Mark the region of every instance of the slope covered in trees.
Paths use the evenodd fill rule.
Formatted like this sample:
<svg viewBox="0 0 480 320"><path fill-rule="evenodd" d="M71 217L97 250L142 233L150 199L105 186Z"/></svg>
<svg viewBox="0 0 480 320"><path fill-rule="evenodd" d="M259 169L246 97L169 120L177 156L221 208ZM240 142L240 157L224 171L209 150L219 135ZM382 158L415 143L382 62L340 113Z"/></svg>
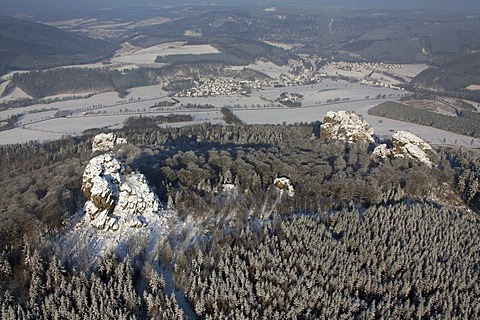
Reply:
<svg viewBox="0 0 480 320"><path fill-rule="evenodd" d="M160 129L154 126L128 126L116 133L131 143L114 151L133 169L144 173L158 195L177 215L177 222L167 239L160 239L151 252L139 238L126 247L129 256L100 256L92 266L83 261L83 252L64 260L59 255L59 239L72 222L74 211L84 203L80 191L82 171L91 155L91 137L71 138L50 143L4 146L0 148L1 216L0 292L1 316L15 318L109 316L119 318L183 318L176 299L168 295L157 264L172 272L175 285L182 290L199 318L308 318L370 317L475 318L480 316L477 302L480 298L479 260L480 158L477 150L438 148L433 168L407 159L373 160L371 145L362 143L346 143L315 138L319 123L285 126L259 125L216 126L210 125ZM293 198L273 186L273 180L280 176L288 176L296 189Z"/></svg>
<svg viewBox="0 0 480 320"><path fill-rule="evenodd" d="M383 103L368 110L368 114L382 117L434 127L443 130L454 132L460 134L478 138L480 135L480 115L478 112L474 112L467 110L463 110L459 112L458 116L452 116L426 110L410 106L400 103L390 101Z"/></svg>
<svg viewBox="0 0 480 320"><path fill-rule="evenodd" d="M233 76L243 79L256 79L264 75L250 69L238 71L228 70L225 64L219 63L199 63L194 64L186 63L180 63L159 68L142 68L122 71L104 68L99 69L77 68L62 68L39 71L34 71L14 75L11 82L4 91L7 92L14 87L18 87L35 99L39 99L60 94L88 93L93 94L115 91L122 95L127 94L127 90L136 87L155 85L161 83L172 83L165 86L165 90L174 91L184 89L184 85L191 85L191 77L197 79L204 76L212 77L225 76ZM190 80L179 80L179 74L186 78L190 78ZM7 104L2 105L7 109Z"/></svg>
<svg viewBox="0 0 480 320"><path fill-rule="evenodd" d="M101 60L113 53L113 45L103 41L90 39L84 36L63 31L59 29L37 23L30 22L18 19L12 17L0 16L0 75L10 70L19 69L38 69L63 65L85 63L96 60Z"/></svg>
<svg viewBox="0 0 480 320"><path fill-rule="evenodd" d="M433 62L434 66L423 71L414 78L411 84L417 87L428 89L432 89L436 94L449 96L460 99L465 99L473 101L480 102L480 93L478 90L472 91L465 88L480 83L479 71L480 61L480 53L476 52L470 52L447 57L437 57Z"/></svg>
<svg viewBox="0 0 480 320"><path fill-rule="evenodd" d="M233 238L215 239L215 244L204 252L199 252L190 271L188 295L195 307L195 311L203 318L293 318L316 319L363 318L375 319L383 317L392 319L478 317L480 309L476 301L480 294L478 226L463 213L456 210L435 207L431 205L398 203L400 204L372 207L364 212L343 210L326 219L320 215L277 217L255 228L251 225L244 228Z"/></svg>

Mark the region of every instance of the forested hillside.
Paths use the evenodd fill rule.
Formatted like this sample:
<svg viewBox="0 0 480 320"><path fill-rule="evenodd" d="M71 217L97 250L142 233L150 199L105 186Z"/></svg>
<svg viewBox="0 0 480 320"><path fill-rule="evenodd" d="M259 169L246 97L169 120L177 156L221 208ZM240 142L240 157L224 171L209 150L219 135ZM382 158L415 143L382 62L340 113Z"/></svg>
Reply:
<svg viewBox="0 0 480 320"><path fill-rule="evenodd" d="M441 57L433 61L433 67L425 70L415 77L412 82L413 86L429 89L433 89L433 91L440 95L445 95L457 98L480 102L480 91L476 90L472 91L467 89L470 85L475 85L480 83L479 71L480 61L480 54L476 52L472 53L460 54L453 57Z"/></svg>
<svg viewBox="0 0 480 320"><path fill-rule="evenodd" d="M166 295L161 270L172 270L176 287L182 290L199 318L377 318L478 318L480 293L479 251L480 166L478 150L445 148L436 150L433 167L402 158L375 160L369 144L328 141L318 138L319 123L284 126L258 125L215 126L207 124L189 127L161 129L130 120L129 126L116 134L129 140L129 145L117 147L113 152L133 169L144 173L161 200L177 214L177 222L166 239L158 239L154 250L148 252L141 239L132 239L127 248L128 256L98 256L95 264L82 263L82 254L66 258L59 255L59 240L72 226L75 209L81 207L84 200L80 190L83 169L91 156L91 136L48 143L5 146L0 147L0 191L5 195L0 201L1 228L0 289L1 316L5 318L94 318L144 319L152 317L185 318L176 297ZM293 197L273 186L273 179L287 176L296 188Z"/></svg>
<svg viewBox="0 0 480 320"><path fill-rule="evenodd" d="M111 69L63 68L41 71L34 71L14 75L11 82L5 91L17 87L36 99L63 94L85 93L96 94L111 91L115 91L122 95L126 94L128 89L165 83L185 82L177 79L182 78L198 78L204 76L212 77L227 76L235 76L248 79L265 76L249 69L238 71L227 70L225 64L218 62L209 62L192 64L185 62L158 68L145 68L122 71ZM168 90L180 90L172 85L164 87Z"/></svg>
<svg viewBox="0 0 480 320"><path fill-rule="evenodd" d="M368 110L368 113L372 115L408 122L434 127L439 129L473 137L480 137L480 113L467 110L458 111L458 115L447 115L432 111L425 110L400 103L389 101L391 102L385 102Z"/></svg>
<svg viewBox="0 0 480 320"><path fill-rule="evenodd" d="M56 28L40 24L17 19L12 17L0 16L0 75L5 73L10 70L21 69L39 69L58 66L68 64L77 64L104 59L113 53L114 45L100 40L95 40L76 34L66 32Z"/></svg>

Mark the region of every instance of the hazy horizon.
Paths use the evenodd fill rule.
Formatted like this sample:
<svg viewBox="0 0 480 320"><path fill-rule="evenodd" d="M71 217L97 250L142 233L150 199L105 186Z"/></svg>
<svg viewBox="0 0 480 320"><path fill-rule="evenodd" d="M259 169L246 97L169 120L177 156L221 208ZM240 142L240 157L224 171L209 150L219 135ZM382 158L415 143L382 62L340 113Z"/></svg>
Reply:
<svg viewBox="0 0 480 320"><path fill-rule="evenodd" d="M110 7L110 8L131 7L149 5L161 5L170 6L190 4L207 5L229 5L244 6L249 5L262 6L279 5L277 6L297 4L302 5L306 4L310 5L323 6L340 7L356 9L365 9L380 10L384 9L407 10L447 11L465 13L480 13L480 2L477 0L414 0L394 1L366 0L362 1L346 0L301 0L297 1L287 0L261 0L259 1L247 0L240 2L231 0L219 1L189 0L140 0L133 3L128 0L71 0L67 3L62 0L0 0L0 14L11 14L24 12L35 13L46 12L54 10L76 10L80 9Z"/></svg>

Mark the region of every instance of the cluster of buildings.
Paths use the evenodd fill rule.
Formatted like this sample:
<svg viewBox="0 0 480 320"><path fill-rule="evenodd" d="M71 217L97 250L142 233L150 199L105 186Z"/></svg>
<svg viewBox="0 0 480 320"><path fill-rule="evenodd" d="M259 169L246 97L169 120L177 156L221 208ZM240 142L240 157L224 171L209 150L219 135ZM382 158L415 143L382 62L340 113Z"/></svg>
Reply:
<svg viewBox="0 0 480 320"><path fill-rule="evenodd" d="M405 89L402 87L400 87L392 83L386 82L384 82L378 79L373 78L371 79L363 79L359 82L362 84L380 87L389 88L391 89L404 91Z"/></svg>
<svg viewBox="0 0 480 320"><path fill-rule="evenodd" d="M328 73L327 70L334 70L352 72L358 73L360 75L355 77L339 72L334 74L350 78L363 84L394 89L401 90L405 90L397 84L400 82L392 80L387 74L381 74L392 70L405 68L405 66L401 64L367 63L349 62L332 62L327 65L322 70L317 70L315 61L311 62L305 66L303 59L289 61L289 66L293 72L286 72L279 75L278 78L261 80L242 80L231 78L206 78L199 81L195 81L195 85L191 88L185 89L175 94L179 97L204 97L230 95L248 95L254 90L266 87L288 87L319 83L325 79L334 75Z"/></svg>
<svg viewBox="0 0 480 320"><path fill-rule="evenodd" d="M401 64L390 64L366 62L332 62L327 64L323 70L322 76L324 77L333 76L327 72L335 71L335 75L338 75L358 81L362 84L399 90L405 90L399 84L406 81L403 77L389 73L392 71L405 68L405 65ZM345 74L341 72L345 70Z"/></svg>
<svg viewBox="0 0 480 320"><path fill-rule="evenodd" d="M266 80L257 80L253 81L249 80L241 80L230 78L209 78L199 81L195 81L195 86L191 88L180 91L177 95L179 97L206 97L210 96L233 95L245 95L250 94L252 90L259 89L263 87L271 85L270 81Z"/></svg>
<svg viewBox="0 0 480 320"><path fill-rule="evenodd" d="M293 86L297 86L322 82L322 78L320 74L311 72L309 69L303 69L302 71L296 74L290 74L282 73L279 78L273 85L279 86L283 86L288 87Z"/></svg>
<svg viewBox="0 0 480 320"><path fill-rule="evenodd" d="M405 68L405 65L401 64L390 64L370 62L345 62L331 62L325 67L348 71L357 72L374 71L379 70L388 71Z"/></svg>

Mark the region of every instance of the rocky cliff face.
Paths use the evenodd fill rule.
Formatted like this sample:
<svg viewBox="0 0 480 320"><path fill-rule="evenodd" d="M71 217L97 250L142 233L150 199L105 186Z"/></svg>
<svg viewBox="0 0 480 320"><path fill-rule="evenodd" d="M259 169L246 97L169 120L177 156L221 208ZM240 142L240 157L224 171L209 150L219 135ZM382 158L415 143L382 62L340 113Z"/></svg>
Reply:
<svg viewBox="0 0 480 320"><path fill-rule="evenodd" d="M336 112L330 111L325 115L322 123L320 137L326 139L336 139L351 142L355 142L360 141L370 143L374 142L373 136L374 132L371 126L360 116L353 112L345 111L340 111Z"/></svg>
<svg viewBox="0 0 480 320"><path fill-rule="evenodd" d="M115 231L125 226L136 228L141 228L147 225L149 220L156 218L160 209L160 202L156 194L152 191L143 174L135 172L131 172L126 165L119 160L111 153L105 153L91 159L84 172L83 177L82 190L85 196L86 200L84 207L85 214L89 217L91 225L98 229ZM100 144L109 148L115 145L116 138L108 142ZM94 151L105 150L99 147L99 139L94 139ZM105 142L104 136L101 141Z"/></svg>
<svg viewBox="0 0 480 320"><path fill-rule="evenodd" d="M388 148L387 145L383 144L378 146L374 149L373 155L377 157L383 158L392 157L403 157L413 159L424 163L428 165L432 166L432 161L429 153L433 152L431 146L423 140L417 136L409 132L405 131L397 131L392 137L392 148Z"/></svg>

